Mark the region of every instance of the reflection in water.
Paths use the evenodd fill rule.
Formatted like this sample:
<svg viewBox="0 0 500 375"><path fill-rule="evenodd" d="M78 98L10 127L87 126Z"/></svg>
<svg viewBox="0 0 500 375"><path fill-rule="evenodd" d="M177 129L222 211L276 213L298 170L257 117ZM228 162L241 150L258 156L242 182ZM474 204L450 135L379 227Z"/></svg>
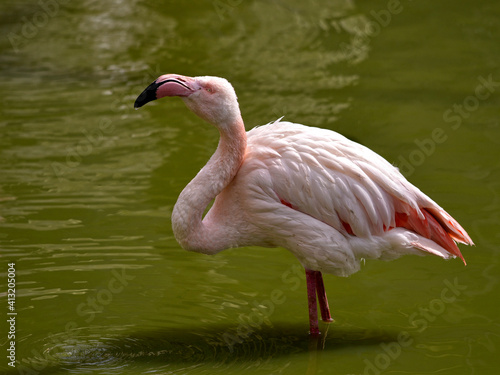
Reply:
<svg viewBox="0 0 500 375"><path fill-rule="evenodd" d="M315 374L321 360L321 351L330 352L350 347L368 347L395 340L397 332L370 331L336 328L330 332L325 331L320 337L313 338L304 332L304 326L286 326L261 329L236 345L228 345L220 333L233 329L226 326L215 326L194 332L184 329L172 329L124 335L128 327L97 327L81 329L64 337L53 336L45 339L39 344L44 348L38 357L26 358L21 362L26 369L44 364L41 374L52 373L66 368L73 373L98 370L103 373L118 373L146 367L150 368L150 373L159 373L166 370L177 371L188 368L228 366L233 371L259 366L273 359L286 358L292 355L306 354L307 362L306 374Z"/></svg>
<svg viewBox="0 0 500 375"><path fill-rule="evenodd" d="M337 0L324 3L317 7L299 1L283 2L253 2L241 5L212 28L217 41L209 46L211 56L238 56L234 59L221 60L218 67L208 67L206 71L214 71L214 75L224 76L234 83L241 102L243 111L251 114L246 123L250 127L274 120L284 115L289 120L316 126L331 126L341 112L350 107L349 98L340 98L335 92L357 84L360 77L355 74L343 74L338 72L338 64L356 64L366 59L369 48L369 19L358 12L352 1ZM213 25L213 20L209 16L199 22ZM179 30L190 26L180 24ZM244 82L244 86L239 87L238 81Z"/></svg>

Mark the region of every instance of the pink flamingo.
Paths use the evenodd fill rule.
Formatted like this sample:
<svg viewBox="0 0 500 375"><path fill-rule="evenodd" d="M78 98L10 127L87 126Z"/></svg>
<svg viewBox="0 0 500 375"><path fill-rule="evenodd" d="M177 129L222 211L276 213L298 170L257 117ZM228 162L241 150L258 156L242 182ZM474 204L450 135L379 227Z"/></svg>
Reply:
<svg viewBox="0 0 500 375"><path fill-rule="evenodd" d="M296 124L279 120L246 132L234 89L226 79L215 77L190 77L168 74L161 76L143 91L134 104L136 109L153 100L168 96L180 96L189 109L219 130L220 140L217 149L208 162L181 193L172 213L172 222L175 238L184 249L213 255L224 249L243 246L284 247L293 253L305 268L306 273L310 328L310 334L318 335L317 295L323 321L332 321L321 272L342 276L347 276L359 270L361 259L393 259L405 254L433 254L443 258L458 257L465 261L455 242L473 245L472 240L460 224L432 200L405 179L397 169L379 155L333 131ZM206 208L215 197L215 202L207 214L203 217Z"/></svg>

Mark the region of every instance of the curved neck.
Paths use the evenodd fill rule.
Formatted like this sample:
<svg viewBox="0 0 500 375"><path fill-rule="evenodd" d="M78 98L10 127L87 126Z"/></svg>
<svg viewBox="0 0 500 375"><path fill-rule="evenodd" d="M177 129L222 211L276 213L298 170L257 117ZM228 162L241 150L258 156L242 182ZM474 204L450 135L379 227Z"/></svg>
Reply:
<svg viewBox="0 0 500 375"><path fill-rule="evenodd" d="M172 227L176 239L184 249L210 254L222 250L216 241L212 239L213 233L207 229L207 225L203 221L203 213L212 200L230 183L238 171L243 161L245 153L247 140L243 121L239 115L238 121L230 126L217 126L220 133L220 139L217 149L208 162L188 185L184 189L179 196L172 213Z"/></svg>

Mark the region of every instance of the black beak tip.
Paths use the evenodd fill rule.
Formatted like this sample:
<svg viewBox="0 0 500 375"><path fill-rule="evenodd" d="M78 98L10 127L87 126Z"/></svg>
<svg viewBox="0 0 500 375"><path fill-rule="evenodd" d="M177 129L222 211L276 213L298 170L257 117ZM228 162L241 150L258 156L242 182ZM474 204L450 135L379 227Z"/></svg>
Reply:
<svg viewBox="0 0 500 375"><path fill-rule="evenodd" d="M157 99L156 93L157 89L160 86L155 82L154 82L146 88L137 98L134 104L134 108L137 109L143 106L149 102Z"/></svg>

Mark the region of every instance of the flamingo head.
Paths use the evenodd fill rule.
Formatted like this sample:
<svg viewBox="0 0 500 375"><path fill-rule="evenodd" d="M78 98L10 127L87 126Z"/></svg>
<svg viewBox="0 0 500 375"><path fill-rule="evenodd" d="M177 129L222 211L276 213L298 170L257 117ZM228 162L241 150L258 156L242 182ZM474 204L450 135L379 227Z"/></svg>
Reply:
<svg viewBox="0 0 500 375"><path fill-rule="evenodd" d="M241 117L236 95L232 85L224 78L206 76L200 77L190 77L173 74L167 74L161 76L148 86L139 96L136 100L134 106L137 109L149 102L167 96L176 96L181 97L189 109L206 121L218 127L232 124Z"/></svg>

